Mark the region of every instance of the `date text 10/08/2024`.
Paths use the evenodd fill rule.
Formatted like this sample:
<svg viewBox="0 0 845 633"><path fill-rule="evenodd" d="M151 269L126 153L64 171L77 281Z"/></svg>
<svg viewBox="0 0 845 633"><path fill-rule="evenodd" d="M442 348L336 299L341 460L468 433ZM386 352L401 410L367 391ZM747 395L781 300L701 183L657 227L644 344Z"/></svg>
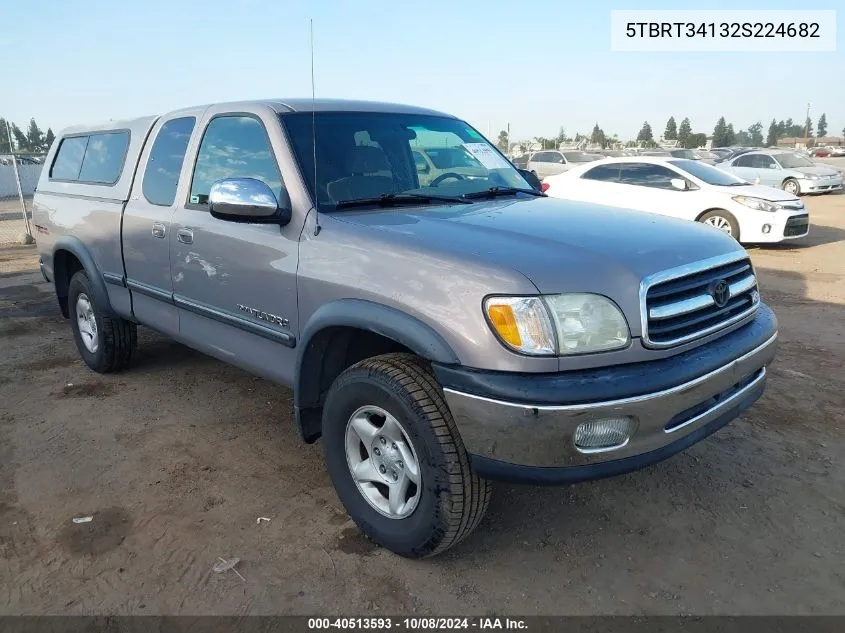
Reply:
<svg viewBox="0 0 845 633"><path fill-rule="evenodd" d="M527 630L527 623L522 619L490 617L458 618L417 617L407 618L373 617L357 617L353 618L308 618L308 628L315 630L329 630L333 629L352 630L388 630L392 629L413 631L436 630L473 630Z"/></svg>

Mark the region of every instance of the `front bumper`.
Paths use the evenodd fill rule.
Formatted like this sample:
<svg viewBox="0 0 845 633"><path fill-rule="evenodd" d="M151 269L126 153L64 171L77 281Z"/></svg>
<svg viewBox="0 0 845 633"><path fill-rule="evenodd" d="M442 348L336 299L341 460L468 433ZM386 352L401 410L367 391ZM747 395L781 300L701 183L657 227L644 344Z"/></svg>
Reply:
<svg viewBox="0 0 845 633"><path fill-rule="evenodd" d="M707 345L667 359L603 369L534 376L525 388L524 375L515 376L516 388L507 387L507 374L474 375L462 381L459 370L434 366L459 431L477 472L484 477L536 483L560 483L600 478L634 470L663 459L706 437L748 408L763 394L767 366L775 355L777 326L773 313L763 304L751 323ZM610 449L577 449L573 439L576 427L586 421L625 415L633 419L635 427L626 444ZM482 393L484 386L498 386L499 393Z"/></svg>
<svg viewBox="0 0 845 633"><path fill-rule="evenodd" d="M818 179L799 179L798 181L801 193L820 193L838 190L842 187L842 176L831 176L829 177L822 177Z"/></svg>

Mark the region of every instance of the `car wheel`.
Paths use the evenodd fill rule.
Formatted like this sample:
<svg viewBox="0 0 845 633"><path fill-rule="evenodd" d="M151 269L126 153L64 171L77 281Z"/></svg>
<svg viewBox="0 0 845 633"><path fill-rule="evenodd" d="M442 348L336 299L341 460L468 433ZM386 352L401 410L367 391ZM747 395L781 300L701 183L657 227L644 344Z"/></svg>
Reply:
<svg viewBox="0 0 845 633"><path fill-rule="evenodd" d="M400 555L412 558L422 558L440 553L462 540L478 525L489 503L492 486L472 470L469 458L438 384L425 360L407 354L387 354L362 361L345 370L333 383L326 398L322 419L325 456L328 470L339 497L350 516L367 537L376 543Z"/></svg>
<svg viewBox="0 0 845 633"><path fill-rule="evenodd" d="M99 301L85 272L80 271L73 275L68 288L68 302L71 324L76 344L82 358L91 369L100 373L108 373L118 371L129 363L137 343L137 328L135 324L121 318L108 315Z"/></svg>
<svg viewBox="0 0 845 633"><path fill-rule="evenodd" d="M796 196L800 195L800 188L799 184L796 179L791 178L787 178L782 185L782 189L788 193Z"/></svg>
<svg viewBox="0 0 845 633"><path fill-rule="evenodd" d="M718 209L703 214L698 221L718 229L730 235L739 242L740 236L740 232L738 223L733 215L729 211Z"/></svg>

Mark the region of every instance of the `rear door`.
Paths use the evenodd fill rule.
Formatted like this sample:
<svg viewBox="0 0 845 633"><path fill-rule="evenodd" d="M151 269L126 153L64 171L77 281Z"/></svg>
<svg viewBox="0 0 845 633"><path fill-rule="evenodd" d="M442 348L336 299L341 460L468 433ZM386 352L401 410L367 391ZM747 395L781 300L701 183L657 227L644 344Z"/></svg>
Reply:
<svg viewBox="0 0 845 633"><path fill-rule="evenodd" d="M183 177L184 159L192 140L197 121L202 115L204 108L181 112L159 120L154 128L140 161L140 174L136 179L123 216L122 238L126 283L131 292L133 313L138 321L174 337L178 335L178 314L172 298L173 288L171 279L170 240L173 216L179 191L187 191L189 178Z"/></svg>
<svg viewBox="0 0 845 633"><path fill-rule="evenodd" d="M283 135L277 114L267 106L255 105L238 112L227 111L226 106L212 106L199 124L201 139L189 162L188 188L181 190L170 236L174 300L179 310L180 338L193 347L226 361L286 384L291 384L295 363L295 345L298 322L296 284L299 238L310 203L302 203L302 195L288 189L288 182L300 182L293 157ZM287 189L293 204L293 218L288 225L241 223L214 218L209 214L207 199L212 183L220 178L252 178L264 181L279 199L282 188Z"/></svg>

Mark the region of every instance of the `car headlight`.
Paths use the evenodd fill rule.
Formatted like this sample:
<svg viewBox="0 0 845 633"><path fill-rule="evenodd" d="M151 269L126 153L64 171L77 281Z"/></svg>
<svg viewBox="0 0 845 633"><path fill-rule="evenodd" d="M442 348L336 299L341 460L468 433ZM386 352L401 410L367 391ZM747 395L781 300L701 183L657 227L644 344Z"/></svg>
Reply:
<svg viewBox="0 0 845 633"><path fill-rule="evenodd" d="M624 315L615 303L602 295L581 293L534 297L491 297L485 300L484 307L490 326L504 344L510 348L526 354L544 356L579 354L613 350L626 347L630 341L629 327Z"/></svg>
<svg viewBox="0 0 845 633"><path fill-rule="evenodd" d="M819 179L819 176L815 174L802 174L802 178L810 180L815 180Z"/></svg>
<svg viewBox="0 0 845 633"><path fill-rule="evenodd" d="M782 208L779 204L769 201L763 199L745 196L734 196L732 199L736 202L752 209L761 211L776 212Z"/></svg>

